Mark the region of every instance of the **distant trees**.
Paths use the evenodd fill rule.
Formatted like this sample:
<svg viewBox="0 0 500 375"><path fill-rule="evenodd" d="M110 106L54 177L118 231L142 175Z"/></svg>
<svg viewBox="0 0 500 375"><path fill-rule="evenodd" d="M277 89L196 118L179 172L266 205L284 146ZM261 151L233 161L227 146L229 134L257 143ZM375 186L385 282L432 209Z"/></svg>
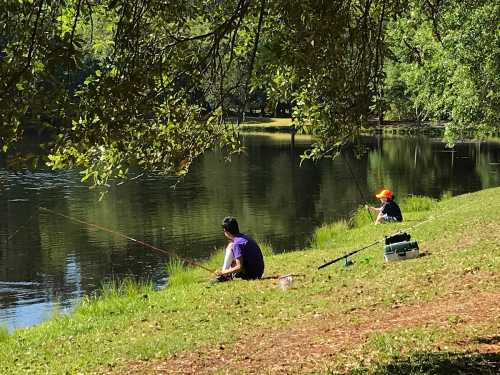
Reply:
<svg viewBox="0 0 500 375"><path fill-rule="evenodd" d="M472 129L487 132L495 128L500 130L500 34L498 29L500 20L500 3L491 1L435 1L414 2L410 4L411 11L387 23L386 42L388 51L385 69L385 105L389 116L397 118L408 118L420 121L449 121L447 134L452 140L462 132Z"/></svg>
<svg viewBox="0 0 500 375"><path fill-rule="evenodd" d="M45 0L3 0L0 12L0 139L3 152L22 138L24 126L29 123L46 135L49 163L54 169L74 165L82 169L84 179L91 178L95 184L104 184L110 176L126 176L131 164L169 174L185 174L192 161L206 150L217 147L232 152L239 149L235 129L223 120L240 116L247 110L272 114L280 109L292 112L297 129L315 134L317 141L305 157L319 158L334 153L345 139L357 134L371 113L388 113L394 116L452 120L450 130L473 124L489 129L498 122L498 79L498 32L488 32L498 18L498 6L491 1L462 2L443 0L420 2L393 0L320 1L316 0L171 0L71 0L60 2Z"/></svg>

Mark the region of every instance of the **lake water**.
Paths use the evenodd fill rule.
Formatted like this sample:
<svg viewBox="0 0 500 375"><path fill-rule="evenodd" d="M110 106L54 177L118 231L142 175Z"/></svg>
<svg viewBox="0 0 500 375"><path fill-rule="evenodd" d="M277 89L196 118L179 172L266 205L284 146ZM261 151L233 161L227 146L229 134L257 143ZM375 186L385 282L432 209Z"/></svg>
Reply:
<svg viewBox="0 0 500 375"><path fill-rule="evenodd" d="M220 225L223 216L232 215L238 217L242 231L270 244L276 252L306 247L315 227L323 223L348 217L363 201L362 195L369 197L382 187L392 188L398 200L412 194L440 197L443 193L460 194L500 185L500 142L462 143L451 150L438 140L424 137L362 137L356 143L367 151L355 159L353 152L346 153L347 163L341 158L314 163L306 162L299 166L300 156L310 141L299 136L293 149L288 134L253 134L244 137L245 151L228 163L218 153L210 153L195 163L190 174L173 188L173 179L150 175L111 188L108 194L100 201L98 193L81 183L77 172L53 172L45 171L15 173L0 169L0 323L10 330L35 324L50 317L55 311L67 311L84 295L99 289L103 282L130 276L154 281L159 287L166 282L165 258L133 242L37 209L40 205L69 216L118 231L166 250L175 250L179 255L196 259L206 258L217 248L226 244ZM355 178L351 175L348 166L352 168Z"/></svg>

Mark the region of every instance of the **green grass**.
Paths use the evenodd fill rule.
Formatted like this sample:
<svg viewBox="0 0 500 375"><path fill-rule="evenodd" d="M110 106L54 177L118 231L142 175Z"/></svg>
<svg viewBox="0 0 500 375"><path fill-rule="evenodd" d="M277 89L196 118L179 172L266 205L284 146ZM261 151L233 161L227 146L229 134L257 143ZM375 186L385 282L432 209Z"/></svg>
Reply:
<svg viewBox="0 0 500 375"><path fill-rule="evenodd" d="M413 212L428 211L436 207L437 201L434 199L428 197L418 196L408 196L400 202L400 207L403 212Z"/></svg>
<svg viewBox="0 0 500 375"><path fill-rule="evenodd" d="M172 287L186 286L194 283L198 280L195 276L182 260L178 258L171 258L168 262L166 266L166 270L168 277L167 283L168 287Z"/></svg>
<svg viewBox="0 0 500 375"><path fill-rule="evenodd" d="M352 215L350 222L350 226L355 228L359 228L366 225L371 224L376 220L377 216L377 214L372 212L369 212L368 209L363 206L361 206L356 209Z"/></svg>
<svg viewBox="0 0 500 375"><path fill-rule="evenodd" d="M270 127L281 127L286 128L291 126L292 122L292 118L279 118L257 117L249 117L247 116L245 120L241 125L245 128L246 127L250 128L255 127L269 128Z"/></svg>
<svg viewBox="0 0 500 375"><path fill-rule="evenodd" d="M276 280L242 281L214 284L206 282L212 275L199 268L188 268L174 261L169 264L170 277L167 288L155 292L150 284L127 281L107 286L99 296L85 298L71 315L58 316L37 326L18 330L9 335L0 329L0 374L39 373L88 373L113 369L125 371L130 361L161 359L186 350L200 350L207 345L228 345L249 332L268 332L274 329L287 329L299 322L313 321L316 314L331 313L349 317L349 311L376 308L381 311L389 310L394 304L424 303L459 291L469 294L498 291L500 260L498 253L500 226L500 187L440 201L413 197L406 207L416 211L405 211L404 216L409 222L375 225L359 223L353 227L344 222L326 225L318 229L311 241L311 248L301 251L266 256L266 275L295 273L307 275L296 280L293 287L285 291L279 289ZM359 348L359 358L372 358L372 362L363 364L356 371L384 371L406 369L401 361L412 366L425 354L435 355L434 343L447 339L449 332L428 326L427 331L395 331L372 337ZM419 240L421 251L431 255L398 263L383 263L382 246L374 246L353 257L354 265L346 270L339 263L318 271L317 266L328 260L394 232L430 218L431 220L411 230L412 238ZM221 267L222 255L221 248L206 263L209 268ZM317 371L324 373L343 364L342 360L333 358ZM413 345L415 351L394 355L400 347ZM473 281L463 286L466 277ZM266 253L271 255L272 249L266 248ZM472 336L482 332L470 331Z"/></svg>
<svg viewBox="0 0 500 375"><path fill-rule="evenodd" d="M8 331L6 327L2 325L0 325L0 343L5 341L8 340L9 336L9 335Z"/></svg>
<svg viewBox="0 0 500 375"><path fill-rule="evenodd" d="M363 348L364 352L370 355L356 358L359 365L350 374L376 374L380 375L399 374L486 374L491 375L497 373L500 360L500 353L496 352L486 353L478 353L463 351L456 347L455 342L468 338L464 333L442 328L417 328L395 330L384 333L373 333ZM494 332L495 326L490 326L489 331ZM480 333L475 331L476 336Z"/></svg>
<svg viewBox="0 0 500 375"><path fill-rule="evenodd" d="M438 201L430 197L420 196L408 196L402 200L399 205L405 217L405 213L415 213L423 211L428 211L436 207ZM377 216L378 215L372 212L368 212L368 209L363 206L361 206L356 209L352 215L350 222L350 226L357 228L373 223ZM450 198L448 195L444 195L443 200Z"/></svg>
<svg viewBox="0 0 500 375"><path fill-rule="evenodd" d="M343 237L345 233L348 229L348 223L345 221L341 221L335 223L325 224L318 228L313 235L311 242L311 247L317 249L322 249L330 247L335 246L335 244L341 242Z"/></svg>

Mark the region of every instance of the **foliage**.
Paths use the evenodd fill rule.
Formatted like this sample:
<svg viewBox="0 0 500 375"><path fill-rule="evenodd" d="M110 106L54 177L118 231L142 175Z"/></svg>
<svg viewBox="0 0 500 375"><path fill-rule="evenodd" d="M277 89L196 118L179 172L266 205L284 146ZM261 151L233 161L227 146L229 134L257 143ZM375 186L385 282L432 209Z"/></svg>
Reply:
<svg viewBox="0 0 500 375"><path fill-rule="evenodd" d="M0 15L4 32L1 41L1 141L4 149L21 139L27 124L48 136L49 165L55 168L75 166L83 169L83 179L91 179L94 184L106 184L110 176L125 177L131 165L175 175L184 174L193 160L206 150L218 147L224 148L230 153L238 150L238 142L233 129L222 125L226 117L236 113L238 117L254 102L269 100L275 105L295 103L296 127L320 136L316 151L307 156L318 157L339 141L356 132L366 115L370 100L370 82L380 68L381 27L384 17L392 11L385 1L347 3L342 1L319 5L316 1L246 0L175 2L167 7L159 0L148 1L112 0L97 2L77 0L62 2L6 0Z"/></svg>
<svg viewBox="0 0 500 375"><path fill-rule="evenodd" d="M75 310L75 315L89 316L93 317L104 316L111 314L120 314L135 311L147 301L148 297L154 290L153 285L148 282L137 281L129 278L119 281L113 280L103 285L99 292L92 296L85 297L80 304ZM68 317L60 317L61 320L65 320Z"/></svg>
<svg viewBox="0 0 500 375"><path fill-rule="evenodd" d="M414 196L409 196L404 199L400 202L400 207L404 213L406 211L414 212L427 211L432 209L436 206L437 202L436 200L429 197L419 196L412 195Z"/></svg>
<svg viewBox="0 0 500 375"><path fill-rule="evenodd" d="M365 207L364 206L360 206L357 210L354 211L351 218L351 225L356 228L358 228L366 225L373 224L373 223L377 216L376 214L370 211Z"/></svg>
<svg viewBox="0 0 500 375"><path fill-rule="evenodd" d="M499 91L497 75L499 68L498 4L491 1L445 1L431 2L377 0L371 1L261 0L173 1L167 6L160 0L107 0L96 2L77 0L54 2L43 0L3 0L0 14L0 140L2 151L15 153L25 134L42 133L51 168L75 166L83 170L82 178L98 185L106 184L111 176L126 177L131 165L171 175L182 175L200 154L215 147L225 149L228 155L240 149L234 127L223 125L232 117L239 123L247 110L292 112L295 130L315 135L315 143L302 157L315 159L335 155L346 141L359 133L371 114L383 115L384 105L393 116L450 121L446 132L451 142L458 133L473 127L487 132L498 125Z"/></svg>
<svg viewBox="0 0 500 375"><path fill-rule="evenodd" d="M389 116L397 118L412 118L418 121L430 120L447 122L446 137L450 143L454 143L458 137L473 129L485 134L498 131L500 120L500 84L498 78L500 67L500 35L498 27L498 20L500 16L500 7L496 1L438 1L436 2L410 2L411 11L396 19L390 21L387 27L388 60L385 69L386 76L385 101L389 110Z"/></svg>

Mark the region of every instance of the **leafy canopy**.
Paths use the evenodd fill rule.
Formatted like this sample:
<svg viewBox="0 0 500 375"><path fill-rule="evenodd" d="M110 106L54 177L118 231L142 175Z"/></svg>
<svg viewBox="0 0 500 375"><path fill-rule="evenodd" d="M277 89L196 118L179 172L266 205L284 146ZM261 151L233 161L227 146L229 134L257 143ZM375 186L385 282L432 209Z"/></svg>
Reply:
<svg viewBox="0 0 500 375"><path fill-rule="evenodd" d="M498 119L495 70L498 66L498 47L482 62L482 53L469 53L468 47L494 46L499 34L477 39L475 21L491 27L499 8L486 1L455 7L456 1L419 2L391 0L322 1L318 0L67 0L3 0L0 9L0 138L2 150L12 153L28 132L42 133L52 168L72 166L82 167L84 179L91 178L94 184L105 184L110 176L126 176L131 166L177 175L185 173L194 159L209 149L220 148L230 153L238 150L237 128L227 124L259 102L263 111L268 103L286 102L293 110L294 124L298 130L315 134L317 141L305 157L318 158L334 154L345 141L359 132L371 112L380 112L388 98L394 98L397 113L417 105L419 112L448 116L456 127L477 122L485 126ZM442 65L451 60L453 90L447 90L451 79ZM467 19L468 35L459 34L461 19ZM384 71L384 64L389 58L396 62ZM468 105L477 108L472 115L467 112ZM383 88L386 75L390 84ZM415 61L415 48L420 57Z"/></svg>

